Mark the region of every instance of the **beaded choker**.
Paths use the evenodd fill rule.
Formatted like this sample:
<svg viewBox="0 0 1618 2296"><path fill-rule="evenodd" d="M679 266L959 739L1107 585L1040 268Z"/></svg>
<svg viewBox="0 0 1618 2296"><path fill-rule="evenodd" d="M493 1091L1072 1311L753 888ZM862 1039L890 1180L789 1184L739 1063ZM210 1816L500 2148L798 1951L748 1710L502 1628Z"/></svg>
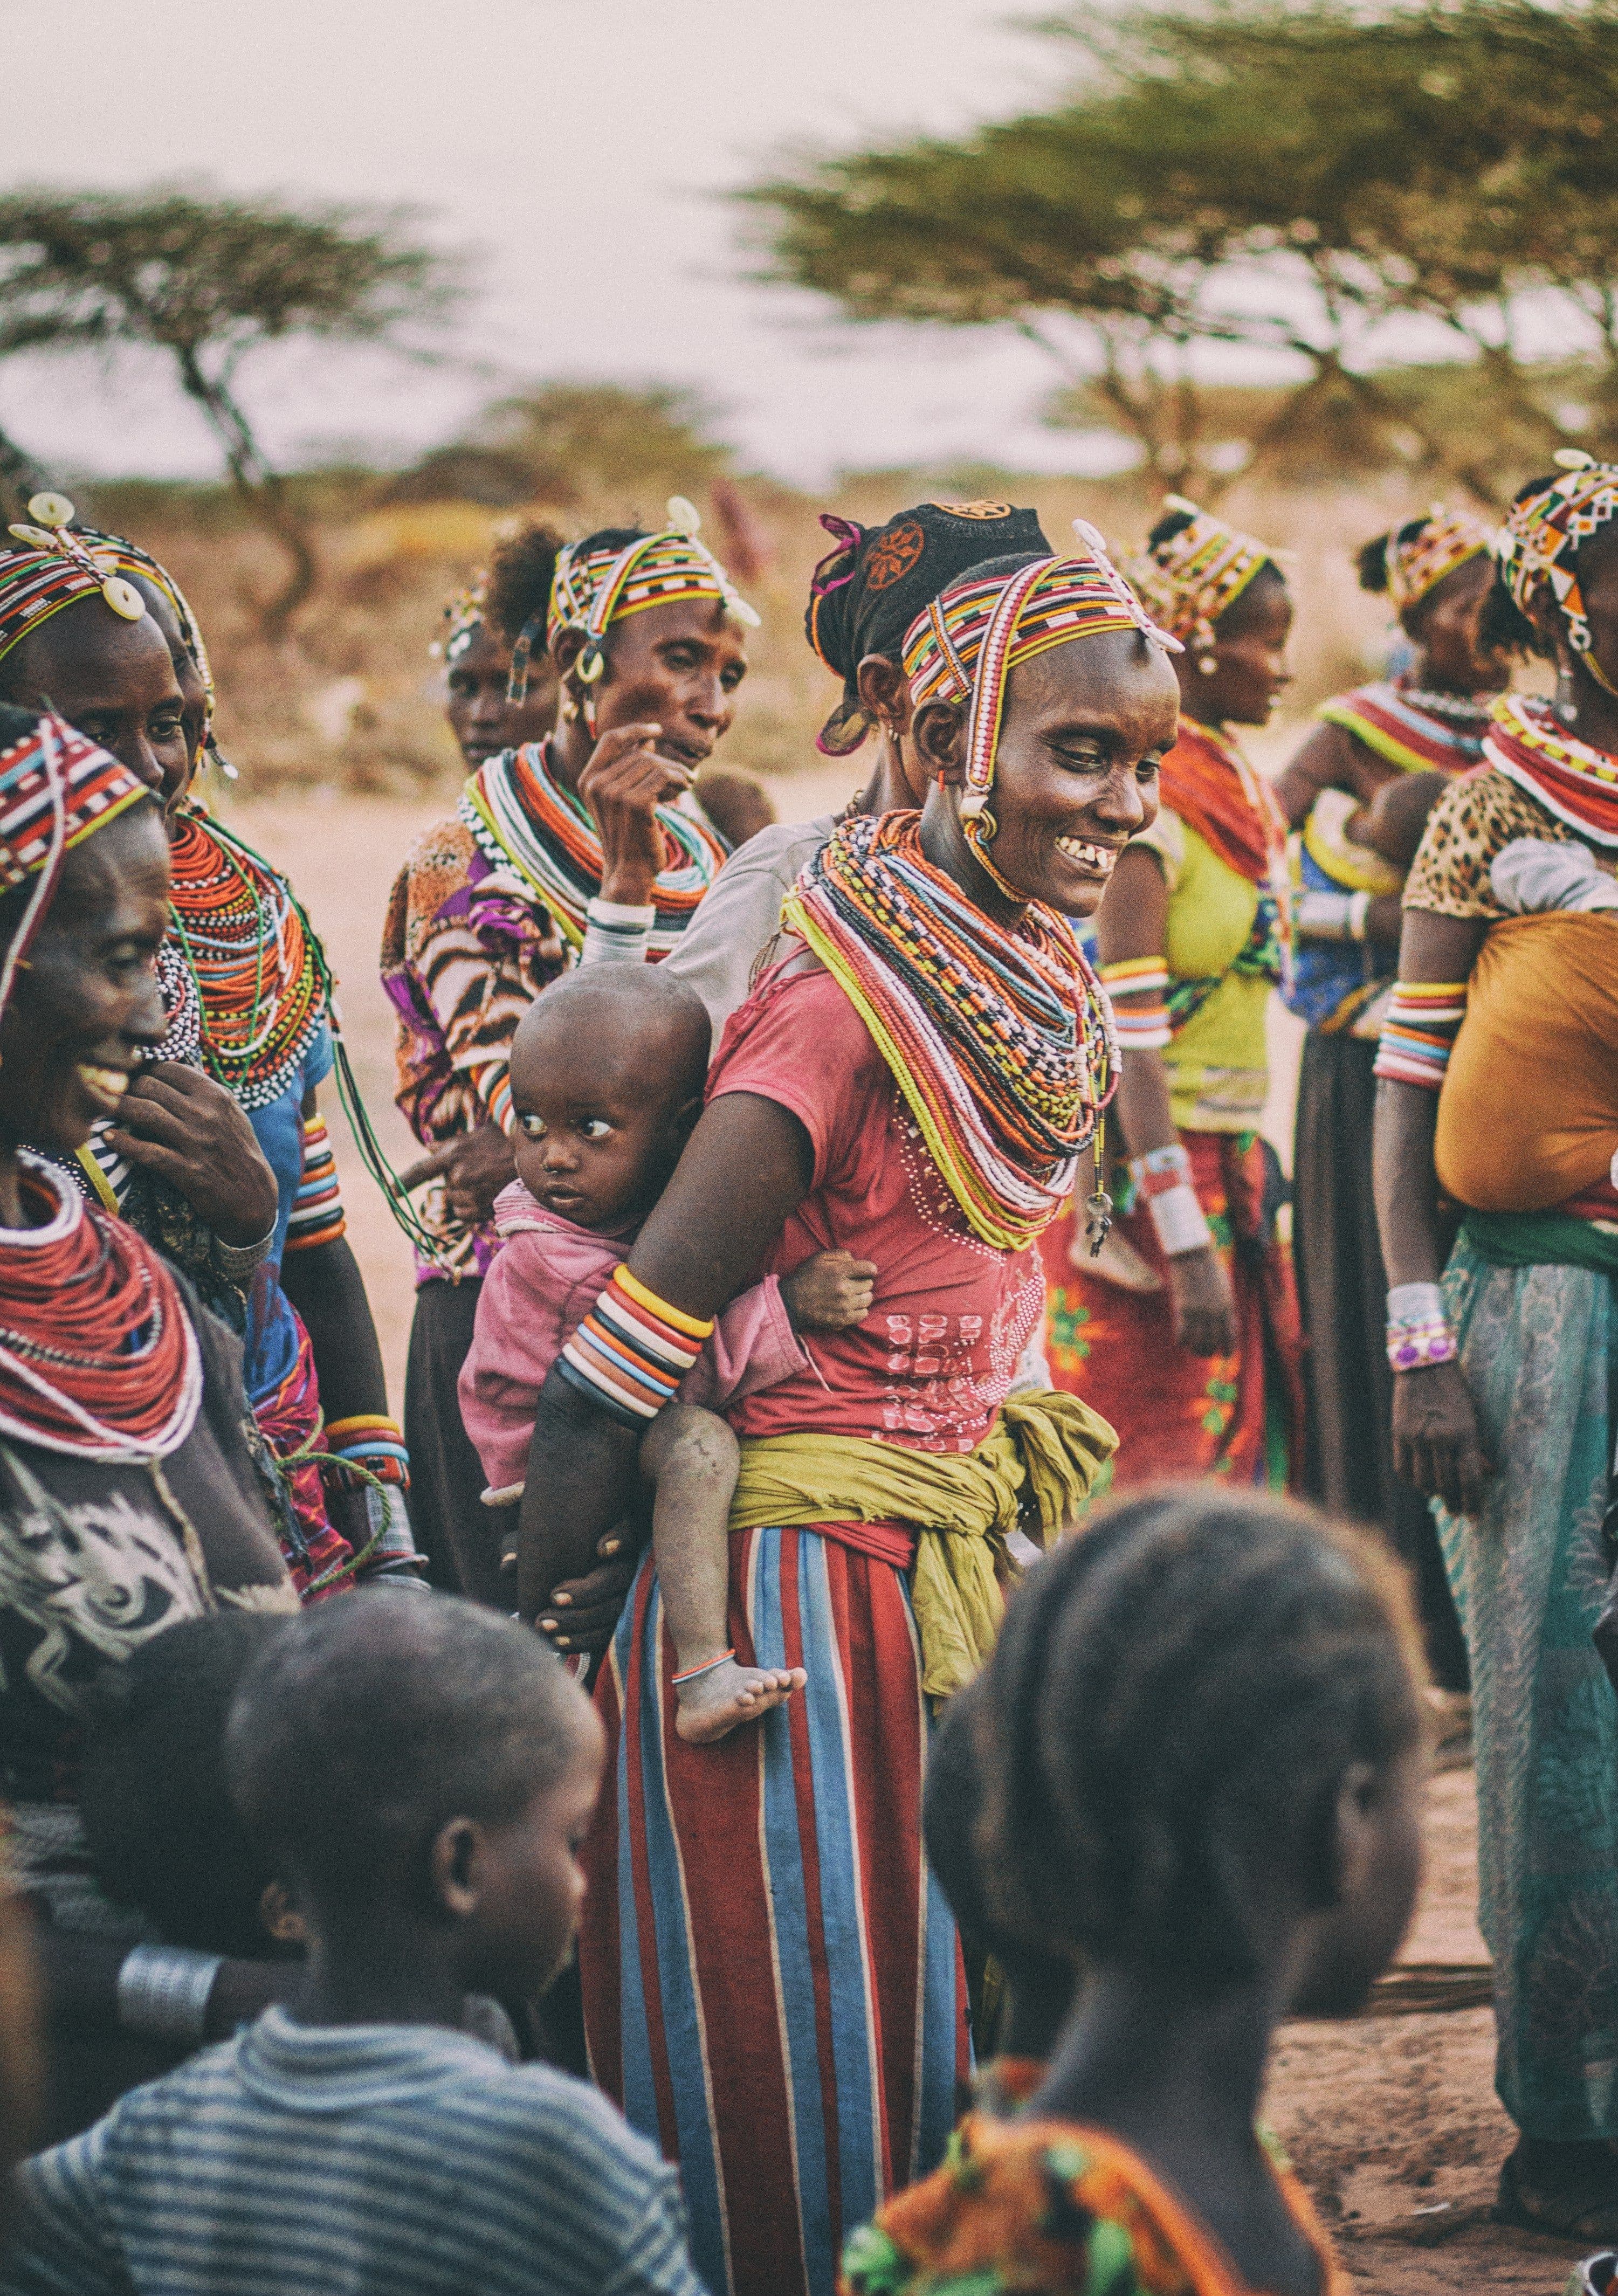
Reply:
<svg viewBox="0 0 1618 2296"><path fill-rule="evenodd" d="M284 1094L330 1006L332 980L321 944L285 881L250 848L193 805L181 808L171 832L173 929L197 984L203 1016L201 1051L210 1072L248 1111L269 1106Z"/></svg>
<svg viewBox="0 0 1618 2296"><path fill-rule="evenodd" d="M0 1232L0 1433L50 1450L109 1462L168 1457L187 1439L202 1398L202 1371L198 1341L170 1269L133 1230L84 1202L64 1177L23 1152L20 1158L22 1193L50 1214L42 1226Z"/></svg>
<svg viewBox="0 0 1618 2296"><path fill-rule="evenodd" d="M1031 1243L1059 1212L1072 1188L1076 1157L1091 1141L1120 1075L1117 1040L1110 1006L1065 920L1034 904L1012 930L996 925L922 854L918 814L899 813L845 822L805 870L784 907L783 924L801 936L842 986L866 1024L972 1232L993 1248L1014 1251Z"/></svg>
<svg viewBox="0 0 1618 2296"><path fill-rule="evenodd" d="M1321 718L1350 732L1377 754L1406 771L1457 771L1476 764L1482 754L1482 735L1492 714L1494 696L1485 701L1409 687L1396 681L1368 684L1326 701L1318 713Z"/></svg>
<svg viewBox="0 0 1618 2296"><path fill-rule="evenodd" d="M1500 698L1483 744L1483 757L1587 840L1609 849L1618 848L1618 758L1578 740L1559 728L1550 706L1538 698L1512 693Z"/></svg>
<svg viewBox="0 0 1618 2296"><path fill-rule="evenodd" d="M547 742L504 752L483 766L465 784L459 814L494 866L513 868L538 896L576 952L584 945L588 902L601 894L604 858L598 832L582 803L557 782L550 769ZM652 890L655 913L648 949L653 961L669 953L727 857L727 848L706 822L671 807L659 805L655 815L664 834L665 861Z"/></svg>

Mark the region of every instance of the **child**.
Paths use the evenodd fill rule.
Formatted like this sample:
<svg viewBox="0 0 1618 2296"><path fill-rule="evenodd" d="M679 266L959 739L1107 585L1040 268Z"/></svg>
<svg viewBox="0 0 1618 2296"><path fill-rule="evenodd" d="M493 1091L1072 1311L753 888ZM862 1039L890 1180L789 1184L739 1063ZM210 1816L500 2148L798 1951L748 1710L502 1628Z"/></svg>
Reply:
<svg viewBox="0 0 1618 2296"><path fill-rule="evenodd" d="M1080 1995L1040 2086L1018 2120L968 2116L947 2165L887 2204L844 2253L846 2296L915 2296L937 2286L1166 2296L1325 2296L1347 2288L1300 2186L1269 2157L1253 2129L1272 2031L1285 2013L1351 2015L1398 1947L1418 1887L1424 1758L1417 1631L1402 1578L1379 1548L1287 1502L1205 1485L1170 1487L1118 1505L1031 1571L1013 1600L986 1675L980 1719L986 1802L979 1847L1001 1917L1027 1939L1080 1961Z"/></svg>
<svg viewBox="0 0 1618 2296"><path fill-rule="evenodd" d="M268 2287L389 2292L389 2296L703 2296L689 2259L677 2175L594 2089L544 2065L513 2066L456 2028L467 1990L531 1998L556 1971L576 1927L584 1883L575 1857L599 1788L604 1733L592 1708L539 1637L491 1611L448 1595L410 1601L365 1591L306 1611L269 1641L242 1682L226 1738L232 1797L259 1849L303 1913L309 1956L295 2000L119 2103L88 2133L24 2166L19 2224L0 2275L3 2296L253 2296Z"/></svg>
<svg viewBox="0 0 1618 2296"><path fill-rule="evenodd" d="M464 1422L489 1476L486 1505L520 1498L539 1393L553 1365L622 1259L671 1173L701 1107L711 1033L706 1010L694 990L651 966L601 965L573 973L551 988L526 1013L513 1040L510 1071L517 1180L496 1200L495 1218L505 1244L484 1283L459 1390ZM641 1466L655 1488L652 1530L661 1591L676 1652L677 1729L688 1742L711 1743L804 1685L803 1669L742 1667L727 1646L727 1518L740 1457L735 1435L711 1410L786 1376L807 1360L798 1333L804 1326L839 1330L861 1322L870 1308L875 1267L843 1252L825 1252L778 1282L771 1276L729 1304L675 1402L653 1422L642 1446Z"/></svg>

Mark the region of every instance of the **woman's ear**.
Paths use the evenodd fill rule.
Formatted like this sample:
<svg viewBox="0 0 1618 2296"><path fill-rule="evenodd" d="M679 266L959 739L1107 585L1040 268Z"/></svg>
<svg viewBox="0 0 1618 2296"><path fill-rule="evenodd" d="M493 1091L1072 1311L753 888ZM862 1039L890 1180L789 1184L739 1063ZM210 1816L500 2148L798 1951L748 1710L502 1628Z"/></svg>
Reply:
<svg viewBox="0 0 1618 2296"><path fill-rule="evenodd" d="M259 1920L267 1935L277 1943L287 1945L305 1945L308 1941L307 1925L284 1884L273 1879L263 1888L259 1905Z"/></svg>
<svg viewBox="0 0 1618 2296"><path fill-rule="evenodd" d="M930 780L941 780L946 786L960 786L965 776L965 722L963 711L954 703L933 701L917 710L911 724L911 743Z"/></svg>
<svg viewBox="0 0 1618 2296"><path fill-rule="evenodd" d="M1322 1911L1355 1898L1366 1886L1377 1852L1379 1835L1377 1818L1379 1773L1373 1764L1357 1760L1346 1767L1327 1806L1327 1820L1315 1873L1310 1876L1315 1906Z"/></svg>
<svg viewBox="0 0 1618 2296"><path fill-rule="evenodd" d="M1542 659L1555 663L1564 677L1571 674L1577 659L1569 642L1563 617L1548 588L1542 588L1533 601L1527 617L1534 631L1536 642L1535 651Z"/></svg>
<svg viewBox="0 0 1618 2296"><path fill-rule="evenodd" d="M548 650L559 680L563 682L577 661L585 642L585 632L576 628L564 628L558 631Z"/></svg>
<svg viewBox="0 0 1618 2296"><path fill-rule="evenodd" d="M891 732L903 734L909 718L908 685L900 664L883 655L873 653L863 658L855 675L860 700L868 716Z"/></svg>

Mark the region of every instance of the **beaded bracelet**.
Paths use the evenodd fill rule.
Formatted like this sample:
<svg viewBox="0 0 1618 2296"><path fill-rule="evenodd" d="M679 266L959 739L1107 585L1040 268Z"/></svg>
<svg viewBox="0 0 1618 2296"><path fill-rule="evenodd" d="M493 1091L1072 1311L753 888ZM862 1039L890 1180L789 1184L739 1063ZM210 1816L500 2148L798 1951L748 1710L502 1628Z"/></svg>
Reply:
<svg viewBox="0 0 1618 2296"><path fill-rule="evenodd" d="M1179 1256L1211 1247L1214 1239L1191 1180L1190 1158L1182 1143L1175 1142L1131 1160L1130 1174L1146 1202L1160 1247L1167 1257Z"/></svg>
<svg viewBox="0 0 1618 2296"><path fill-rule="evenodd" d="M119 2024L127 2031L156 2038L195 2045L204 2038L207 2008L223 1957L184 1948L139 1945L132 1948L120 1964L117 1982L117 2013Z"/></svg>
<svg viewBox="0 0 1618 2296"><path fill-rule="evenodd" d="M656 906L612 902L596 896L588 899L586 908L587 927L580 956L581 965L599 962L642 963L645 959L650 935L656 921Z"/></svg>
<svg viewBox="0 0 1618 2296"><path fill-rule="evenodd" d="M1392 1288L1388 1294L1387 1352L1391 1367L1398 1373L1456 1360L1460 1353L1447 1316L1441 1287L1433 1282L1406 1284Z"/></svg>
<svg viewBox="0 0 1618 2296"><path fill-rule="evenodd" d="M637 1427L654 1417L674 1395L713 1328L712 1321L694 1318L661 1300L621 1263L556 1361L562 1375L622 1423Z"/></svg>
<svg viewBox="0 0 1618 2296"><path fill-rule="evenodd" d="M678 1687L701 1677L734 1659L735 1654L734 1646L706 1660L673 1675L671 1680L673 1686Z"/></svg>

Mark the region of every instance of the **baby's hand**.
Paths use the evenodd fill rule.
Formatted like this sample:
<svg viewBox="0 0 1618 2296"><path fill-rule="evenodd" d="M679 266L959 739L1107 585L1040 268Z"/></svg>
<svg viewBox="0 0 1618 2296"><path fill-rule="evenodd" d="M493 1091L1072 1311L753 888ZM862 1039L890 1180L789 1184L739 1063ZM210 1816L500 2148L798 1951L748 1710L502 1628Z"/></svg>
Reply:
<svg viewBox="0 0 1618 2296"><path fill-rule="evenodd" d="M877 1264L857 1259L845 1250L838 1250L815 1255L781 1280L780 1287L793 1329L807 1327L839 1330L858 1325L871 1311Z"/></svg>

